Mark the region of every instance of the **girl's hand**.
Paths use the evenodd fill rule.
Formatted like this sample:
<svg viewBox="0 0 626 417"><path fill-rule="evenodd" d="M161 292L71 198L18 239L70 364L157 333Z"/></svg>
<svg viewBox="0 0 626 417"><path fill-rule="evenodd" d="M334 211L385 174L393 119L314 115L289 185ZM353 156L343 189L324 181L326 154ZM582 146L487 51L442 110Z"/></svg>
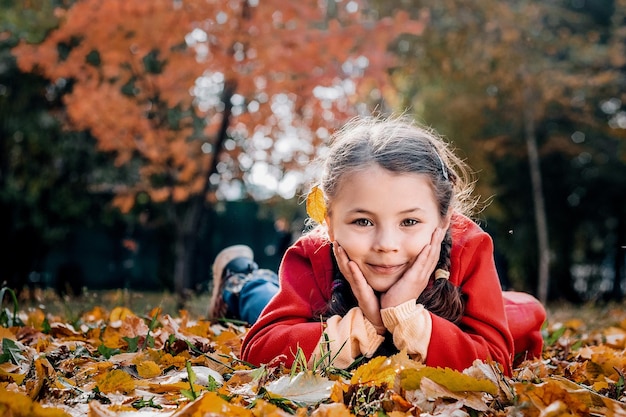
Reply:
<svg viewBox="0 0 626 417"><path fill-rule="evenodd" d="M356 263L350 260L346 252L337 242L333 242L333 251L338 263L340 271L349 283L358 303L359 308L361 309L364 315L371 323L375 328L378 334L383 335L386 331L382 319L380 311L380 303L377 296L366 280Z"/></svg>
<svg viewBox="0 0 626 417"><path fill-rule="evenodd" d="M412 299L417 299L427 286L430 278L439 260L442 242L445 236L446 230L437 227L432 234L430 243L423 248L413 264L395 284L381 296L380 303L382 308L394 307Z"/></svg>

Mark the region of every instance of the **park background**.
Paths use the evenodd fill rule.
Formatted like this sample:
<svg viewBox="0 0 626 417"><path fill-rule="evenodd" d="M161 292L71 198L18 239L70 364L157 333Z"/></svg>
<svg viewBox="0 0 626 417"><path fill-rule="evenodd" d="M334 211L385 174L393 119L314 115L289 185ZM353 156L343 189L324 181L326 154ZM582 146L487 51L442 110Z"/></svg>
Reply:
<svg viewBox="0 0 626 417"><path fill-rule="evenodd" d="M284 234L276 225L284 223L293 239L303 232L305 216L303 202L316 170L314 163L332 132L353 115L404 114L429 125L445 136L476 171L476 193L483 203L475 218L493 236L503 286L531 292L544 301L563 300L575 303L623 299L626 250L626 4L625 0L483 0L307 1L93 0L0 1L0 239L0 281L12 287L37 286L77 294L83 288L170 291L184 299L209 289L211 260L220 249L235 242L251 245L261 267L278 268Z"/></svg>

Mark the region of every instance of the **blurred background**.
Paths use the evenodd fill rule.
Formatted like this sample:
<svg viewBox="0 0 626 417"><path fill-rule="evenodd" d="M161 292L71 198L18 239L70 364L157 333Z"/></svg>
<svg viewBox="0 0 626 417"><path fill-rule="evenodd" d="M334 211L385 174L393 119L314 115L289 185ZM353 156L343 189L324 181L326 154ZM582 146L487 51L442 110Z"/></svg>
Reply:
<svg viewBox="0 0 626 417"><path fill-rule="evenodd" d="M305 230L304 198L316 177L316 158L323 155L329 135L349 118L358 115L402 113L432 127L447 138L476 172L476 195L482 201L474 217L493 236L502 287L531 292L544 301L565 300L574 303L622 299L625 288L626 230L626 0L398 0L388 1L304 0L296 2L245 0L0 0L0 240L0 282L16 289L53 288L60 294L79 295L85 289L125 288L146 291L172 291L180 296L207 291L212 259L223 247L240 242L253 247L259 266L276 269L286 246Z"/></svg>

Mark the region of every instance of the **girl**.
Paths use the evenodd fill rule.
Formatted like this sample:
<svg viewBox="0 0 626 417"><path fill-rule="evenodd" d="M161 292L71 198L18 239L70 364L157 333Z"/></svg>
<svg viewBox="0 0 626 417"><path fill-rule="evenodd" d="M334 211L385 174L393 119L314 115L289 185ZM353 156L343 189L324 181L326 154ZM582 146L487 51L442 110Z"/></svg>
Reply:
<svg viewBox="0 0 626 417"><path fill-rule="evenodd" d="M332 140L325 161L318 191L323 195L323 204L318 203L317 212L326 213L318 219L322 223L303 236L286 252L279 270L280 287L244 338L241 359L259 365L280 357L288 367L293 363L297 349L301 349L311 363L328 349L337 368L347 368L358 358L392 354L404 349L413 358L426 364L463 370L477 359L498 361L508 375L515 355L539 356L542 348L540 328L545 318L545 310L532 296L519 293L503 295L494 264L492 240L478 225L469 219L471 185L464 163L450 151L446 143L431 131L401 119L368 118L355 120L345 126Z"/></svg>

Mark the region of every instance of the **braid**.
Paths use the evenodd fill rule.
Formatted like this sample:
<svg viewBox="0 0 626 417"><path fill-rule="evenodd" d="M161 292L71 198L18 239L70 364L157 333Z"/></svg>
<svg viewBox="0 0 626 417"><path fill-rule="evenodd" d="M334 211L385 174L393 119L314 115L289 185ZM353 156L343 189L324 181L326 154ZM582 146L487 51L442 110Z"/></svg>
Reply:
<svg viewBox="0 0 626 417"><path fill-rule="evenodd" d="M349 284L343 275L339 270L335 257L331 253L331 257L333 262L334 277L331 286L331 295L323 315L326 318L336 315L344 316L352 308L358 305L356 298L353 293Z"/></svg>
<svg viewBox="0 0 626 417"><path fill-rule="evenodd" d="M464 311L464 307L465 303L463 295L459 287L454 286L446 277L434 279L433 285L427 287L418 298L417 303L423 304L426 309L432 313L456 324L460 321ZM441 246L441 252L439 261L436 268L449 272L452 243L450 231L448 230Z"/></svg>

